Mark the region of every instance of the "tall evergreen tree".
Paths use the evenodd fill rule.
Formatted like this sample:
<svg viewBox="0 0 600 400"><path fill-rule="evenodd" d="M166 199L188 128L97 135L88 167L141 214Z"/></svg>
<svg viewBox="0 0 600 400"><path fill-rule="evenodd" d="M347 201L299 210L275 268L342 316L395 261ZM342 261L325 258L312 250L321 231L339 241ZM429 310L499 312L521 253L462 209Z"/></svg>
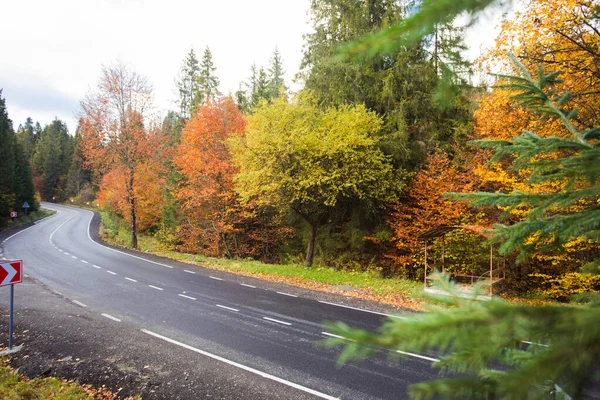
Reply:
<svg viewBox="0 0 600 400"><path fill-rule="evenodd" d="M15 201L14 190L14 167L15 163L14 156L14 150L15 142L12 121L9 119L5 100L2 96L2 91L0 88L0 226L5 225L11 209Z"/></svg>
<svg viewBox="0 0 600 400"><path fill-rule="evenodd" d="M276 47L271 58L269 62L268 74L269 98L275 98L279 96L280 90L287 91L287 87L285 85L284 76L285 72L283 68L283 61L280 53L277 47Z"/></svg>
<svg viewBox="0 0 600 400"><path fill-rule="evenodd" d="M19 210L26 201L29 206L29 211L34 211L38 209L39 205L35 196L35 190L32 178L31 169L28 159L21 143L16 142L14 147L15 151L15 161L14 174L13 189L15 197L14 209Z"/></svg>
<svg viewBox="0 0 600 400"><path fill-rule="evenodd" d="M36 145L35 151L32 159L32 163L35 171L35 175L39 177L38 181L39 187L37 188L43 200L64 200L64 191L66 182L66 178L70 165L73 152L73 142L72 138L68 133L67 126L61 121L57 119L44 128Z"/></svg>
<svg viewBox="0 0 600 400"><path fill-rule="evenodd" d="M33 121L29 116L24 125L19 125L17 132L17 138L19 142L22 146L24 152L27 159L30 160L33 154L35 148L35 144L38 137Z"/></svg>
<svg viewBox="0 0 600 400"><path fill-rule="evenodd" d="M81 122L80 122L76 132L75 138L73 140L73 151L69 168L66 176L65 191L65 198L78 196L83 188L87 185L91 185L92 177L91 171L84 166L84 160L82 151L80 147L81 143Z"/></svg>
<svg viewBox="0 0 600 400"><path fill-rule="evenodd" d="M199 93L198 80L200 71L200 67L193 48L192 47L184 60L178 76L176 80L176 85L178 93L178 103L180 111L180 115L182 118L189 119L197 106L199 98Z"/></svg>
<svg viewBox="0 0 600 400"><path fill-rule="evenodd" d="M197 78L198 92L196 98L195 104L199 104L212 99L218 94L219 80L215 74L216 68L213 63L212 54L208 46L207 46L204 52L199 68L198 79Z"/></svg>
<svg viewBox="0 0 600 400"><path fill-rule="evenodd" d="M255 108L261 100L268 100L271 98L271 94L270 87L268 79L267 74L263 67L257 67L254 63L251 67L251 75L248 85L250 92L249 100L251 108Z"/></svg>

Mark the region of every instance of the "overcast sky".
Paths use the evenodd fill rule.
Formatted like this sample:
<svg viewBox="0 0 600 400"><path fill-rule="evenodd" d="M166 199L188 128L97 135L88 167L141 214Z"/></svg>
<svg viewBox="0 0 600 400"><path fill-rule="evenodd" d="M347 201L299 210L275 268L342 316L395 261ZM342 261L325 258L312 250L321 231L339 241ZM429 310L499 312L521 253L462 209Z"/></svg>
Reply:
<svg viewBox="0 0 600 400"><path fill-rule="evenodd" d="M56 117L67 122L69 130L73 133L80 100L91 87L95 87L100 76L102 65L109 65L118 60L149 78L154 87L155 103L158 110L176 109L174 80L187 53L193 46L199 58L207 45L211 49L222 94L236 91L240 82L248 78L251 64L267 66L274 49L277 45L283 58L288 85L298 70L302 55L302 35L310 31L308 14L309 0L230 0L226 1L140 0L5 0L2 5L2 34L0 38L0 83L15 130L29 115L44 126ZM490 40L493 21L488 20L469 41L476 55L480 40Z"/></svg>

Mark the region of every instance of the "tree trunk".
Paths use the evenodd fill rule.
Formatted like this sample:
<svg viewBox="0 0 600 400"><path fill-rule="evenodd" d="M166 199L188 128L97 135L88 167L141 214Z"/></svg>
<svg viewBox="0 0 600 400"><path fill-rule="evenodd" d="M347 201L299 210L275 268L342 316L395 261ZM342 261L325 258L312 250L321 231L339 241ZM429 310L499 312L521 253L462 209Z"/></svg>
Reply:
<svg viewBox="0 0 600 400"><path fill-rule="evenodd" d="M310 233L307 250L305 263L305 267L311 267L313 263L315 242L317 234L317 224L315 223L310 223L309 221L310 229Z"/></svg>
<svg viewBox="0 0 600 400"><path fill-rule="evenodd" d="M130 210L131 232L131 244L132 248L136 249L138 248L137 231L136 219L135 206L135 200L133 188L134 186L134 173L133 169L130 169L129 174L129 178L127 186L127 199L129 204Z"/></svg>

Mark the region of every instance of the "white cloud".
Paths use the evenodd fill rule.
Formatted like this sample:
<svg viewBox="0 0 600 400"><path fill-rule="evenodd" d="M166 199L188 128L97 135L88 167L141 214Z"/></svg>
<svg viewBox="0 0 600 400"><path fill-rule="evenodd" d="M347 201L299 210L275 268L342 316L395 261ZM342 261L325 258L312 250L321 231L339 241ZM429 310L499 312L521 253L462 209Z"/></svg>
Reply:
<svg viewBox="0 0 600 400"><path fill-rule="evenodd" d="M16 126L30 116L44 125L56 117L65 119L73 132L77 103L91 87L96 85L103 65L108 65L118 59L150 79L155 89L155 104L162 109L174 108L174 81L183 59L192 46L200 57L206 46L210 47L223 93L234 92L241 81L248 77L250 64L266 65L276 45L280 48L289 83L299 67L302 53L302 35L309 31L307 11L309 0L293 1L264 0L219 2L172 0L168 1L148 0L65 0L53 1L41 0L21 1L13 0L3 4L3 34L0 38L0 44L4 54L10 54L0 62L0 87L5 87L4 95L11 118ZM31 99L32 90L36 93L37 101Z"/></svg>

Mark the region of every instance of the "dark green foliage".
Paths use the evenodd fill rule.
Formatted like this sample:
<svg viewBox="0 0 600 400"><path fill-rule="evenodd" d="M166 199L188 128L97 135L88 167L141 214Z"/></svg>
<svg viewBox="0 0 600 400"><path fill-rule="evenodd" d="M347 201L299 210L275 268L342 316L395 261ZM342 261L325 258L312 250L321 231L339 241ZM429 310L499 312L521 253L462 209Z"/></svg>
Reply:
<svg viewBox="0 0 600 400"><path fill-rule="evenodd" d="M197 77L197 88L196 97L193 102L196 106L204 103L205 101L213 99L218 93L219 80L215 74L216 68L214 65L210 48L206 47L201 60Z"/></svg>
<svg viewBox="0 0 600 400"><path fill-rule="evenodd" d="M73 141L73 151L69 168L66 177L65 198L71 198L78 197L84 189L92 187L92 172L84 166L84 160L82 152L80 148L81 136L78 128L76 135Z"/></svg>
<svg viewBox="0 0 600 400"><path fill-rule="evenodd" d="M19 142L22 146L27 160L30 160L33 154L35 147L36 142L39 136L41 128L38 123L34 126L32 119L28 117L24 125L19 125L16 135ZM35 128L39 128L39 131Z"/></svg>
<svg viewBox="0 0 600 400"><path fill-rule="evenodd" d="M284 76L285 72L283 68L283 60L279 51L277 47L276 47L271 58L269 62L268 74L269 84L269 98L275 98L279 96L281 90L287 91L287 88L285 84Z"/></svg>
<svg viewBox="0 0 600 400"><path fill-rule="evenodd" d="M413 398L500 398L504 399L547 398L560 387L574 398L586 398L585 390L598 378L597 370L600 352L600 297L597 292L578 297L590 303L586 306L544 306L514 305L495 299L489 302L479 302L452 297L446 300L452 309L433 309L428 313L412 316L405 320L390 320L377 334L351 329L340 323L333 325L334 333L355 341L336 340L331 344L346 344L340 360L368 354L373 345L409 352L438 351L444 356L434 365L441 368L446 378L412 385L409 392ZM512 55L513 61L521 75L517 77L506 77L521 103L541 113L543 117L560 119L569 133L569 137L543 137L527 132L510 141L478 142L496 148L494 159L510 158L513 168L530 172L530 183L552 183L537 193L481 193L469 195L452 194L456 198L470 199L477 205L505 206L509 208L524 207L530 211L524 220L509 226L496 225L493 240L502 242L500 251L506 253L519 249L522 258L534 251L557 250L568 240L578 237L587 238L597 249L600 242L600 187L598 183L600 148L596 139L585 138L591 131L580 132L569 122L574 113L565 108L568 95L554 94L550 85L557 80L558 74L547 74L541 66L535 80ZM598 273L600 257L597 251L588 268ZM451 293L457 292L448 280L439 278L442 288ZM557 398L570 398L560 394Z"/></svg>
<svg viewBox="0 0 600 400"><path fill-rule="evenodd" d="M52 201L63 201L65 198L66 178L68 174L74 147L74 140L68 133L66 125L61 121L57 119L44 128L37 142L32 160L35 176L39 177L39 185L37 188L43 200Z"/></svg>
<svg viewBox="0 0 600 400"><path fill-rule="evenodd" d="M39 205L35 197L35 191L29 161L21 144L16 142L14 147L15 151L15 159L14 176L13 189L15 197L14 209L20 211L23 204L26 202L30 205L29 211L38 211Z"/></svg>
<svg viewBox="0 0 600 400"><path fill-rule="evenodd" d="M5 100L2 96L2 92L0 89L0 227L5 224L15 200L13 189L14 187L14 148L15 142L14 133L11 120L9 119Z"/></svg>
<svg viewBox="0 0 600 400"><path fill-rule="evenodd" d="M343 59L348 57L363 58L372 58L392 53L403 47L415 45L421 41L423 37L433 34L440 25L451 23L460 15L467 15L472 22L485 10L491 5L505 5L511 0L422 0L417 4L409 2L410 11L419 11L413 13L407 18L401 21L395 21L374 32L364 32L362 36L340 48L337 56Z"/></svg>
<svg viewBox="0 0 600 400"><path fill-rule="evenodd" d="M200 99L198 92L198 80L200 69L199 64L194 51L192 48L185 58L176 81L176 85L179 97L178 100L179 111L181 118L189 119L196 108Z"/></svg>
<svg viewBox="0 0 600 400"><path fill-rule="evenodd" d="M269 102L274 99L287 92L284 78L283 61L281 55L276 47L269 63L268 71L254 64L251 67L251 74L247 81L240 84L240 88L235 94L235 99L239 109L244 113L249 113L260 104L261 100Z"/></svg>
<svg viewBox="0 0 600 400"><path fill-rule="evenodd" d="M35 196L29 163L22 146L17 139L12 126L12 121L8 118L8 114L5 100L2 96L2 90L0 90L0 228L6 226L11 211L22 212L21 206L26 201L28 202L32 211L37 210L38 206Z"/></svg>

